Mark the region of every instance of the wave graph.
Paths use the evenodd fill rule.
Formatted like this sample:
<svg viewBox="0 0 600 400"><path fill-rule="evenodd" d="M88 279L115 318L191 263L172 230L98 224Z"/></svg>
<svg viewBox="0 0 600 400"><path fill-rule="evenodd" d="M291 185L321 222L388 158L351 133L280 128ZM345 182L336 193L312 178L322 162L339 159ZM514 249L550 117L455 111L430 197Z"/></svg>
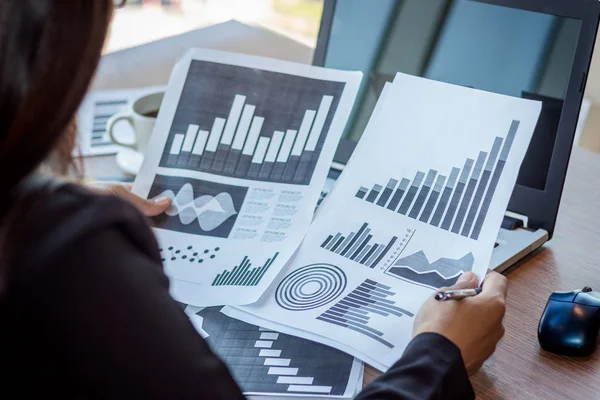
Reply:
<svg viewBox="0 0 600 400"><path fill-rule="evenodd" d="M224 192L215 196L203 195L195 199L192 184L186 183L176 195L172 190L167 190L159 195L169 197L172 201L172 205L164 212L171 217L178 216L182 224L188 225L197 220L201 228L205 231L211 231L215 229L229 218L237 213L231 194Z"/></svg>
<svg viewBox="0 0 600 400"><path fill-rule="evenodd" d="M149 197L166 196L172 200L172 205L163 214L153 219L157 227L187 233L224 238L229 236L247 194L248 188L188 178L171 177L156 175Z"/></svg>

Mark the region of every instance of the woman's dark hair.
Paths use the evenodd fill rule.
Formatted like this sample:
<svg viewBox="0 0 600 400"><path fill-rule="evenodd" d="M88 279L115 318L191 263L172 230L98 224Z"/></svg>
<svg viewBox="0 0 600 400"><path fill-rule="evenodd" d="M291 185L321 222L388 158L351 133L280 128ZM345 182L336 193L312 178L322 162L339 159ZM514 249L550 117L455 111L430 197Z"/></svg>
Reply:
<svg viewBox="0 0 600 400"><path fill-rule="evenodd" d="M40 190L26 196L19 196L20 186L44 161L49 160L62 171L70 164L75 134L74 117L93 77L99 61L113 10L113 0L0 0L0 178L0 299L6 284L7 276L15 248L25 234L26 216L44 202L48 191Z"/></svg>
<svg viewBox="0 0 600 400"><path fill-rule="evenodd" d="M92 79L100 58L113 9L113 0L1 0L0 5L0 163L2 195L0 195L0 225L12 209L14 189L45 160L54 155L59 166L65 166L69 161L72 148L72 137L69 133L75 115Z"/></svg>

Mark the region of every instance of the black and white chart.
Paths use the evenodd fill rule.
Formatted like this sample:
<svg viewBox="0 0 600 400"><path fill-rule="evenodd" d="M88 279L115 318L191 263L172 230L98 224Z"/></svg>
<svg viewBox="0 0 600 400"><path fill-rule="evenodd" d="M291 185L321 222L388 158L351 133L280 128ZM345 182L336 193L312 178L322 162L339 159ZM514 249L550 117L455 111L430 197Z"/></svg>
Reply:
<svg viewBox="0 0 600 400"><path fill-rule="evenodd" d="M310 225L339 142L359 90L362 73L354 71L341 71L253 56L202 49L191 49L182 57L173 70L144 160L133 187L135 193L145 198L169 197L172 205L162 214L153 218L155 231L163 252L165 270L171 281L170 292L178 301L196 306L214 306L228 304L249 304L258 300L297 249ZM209 249L215 258L206 257L197 252Z"/></svg>
<svg viewBox="0 0 600 400"><path fill-rule="evenodd" d="M410 241L415 231L412 229L407 229L400 235L392 236L391 238L379 243L375 241L373 232L369 224L365 222L358 229L347 234L340 232L329 234L320 247L331 252L371 268L375 268L379 266L385 267L399 255Z"/></svg>
<svg viewBox="0 0 600 400"><path fill-rule="evenodd" d="M267 259L262 266L253 266L252 262L248 256L244 256L242 262L230 270L226 270L218 274L217 275L211 285L212 286L257 286L260 282L262 278L266 273L277 258L280 253L276 253L273 257Z"/></svg>
<svg viewBox="0 0 600 400"><path fill-rule="evenodd" d="M162 167L187 169L220 175L262 181L306 185L310 182L341 97L345 84L274 72L221 64L205 61L192 61L160 163Z"/></svg>
<svg viewBox="0 0 600 400"><path fill-rule="evenodd" d="M386 370L401 356L412 337L414 315L437 288L453 284L464 271L472 271L481 282L487 271L498 232L541 109L539 103L398 74L393 84L387 85L353 154L334 187L317 211L314 221L298 251L260 302L248 306L224 309L227 314L247 322L278 329L346 351L381 370ZM335 266L344 272L345 289L340 293L334 290L339 279L323 276L323 282L317 285L314 274L302 275L310 265Z"/></svg>
<svg viewBox="0 0 600 400"><path fill-rule="evenodd" d="M192 320L201 330L213 351L226 363L236 381L246 395L258 394L281 395L290 395L295 394L350 397L361 383L362 364L351 356L327 346L249 324L231 318L220 312L220 307L205 308L197 311L190 306L186 311Z"/></svg>
<svg viewBox="0 0 600 400"><path fill-rule="evenodd" d="M385 318L392 317L400 318L404 316L413 318L414 314L397 306L395 302L387 298L397 294L390 291L391 287L384 285L372 280L368 279L341 300L318 317L316 319L332 324L356 331L374 340L391 349L395 346L384 338L384 332L377 330L373 325L372 321L374 316L380 316Z"/></svg>
<svg viewBox="0 0 600 400"><path fill-rule="evenodd" d="M459 259L441 258L431 263L423 251L415 253L397 260L392 267L388 269L387 274L421 285L435 289L454 285L461 274L473 269L474 259L473 254L469 253Z"/></svg>
<svg viewBox="0 0 600 400"><path fill-rule="evenodd" d="M154 218L155 226L164 229L207 236L228 238L248 192L248 188L188 178L170 177L157 175L148 197L167 196L172 200L171 207L164 213Z"/></svg>
<svg viewBox="0 0 600 400"><path fill-rule="evenodd" d="M412 180L404 178L400 181L391 178L385 187L376 184L370 189L361 186L355 196L360 199L431 225L476 240L478 239L490 206L520 123L518 120L513 120L506 138L496 137L493 146L489 152L481 151L476 160L468 157L462 168L453 167L447 176L430 169L427 173L419 171Z"/></svg>

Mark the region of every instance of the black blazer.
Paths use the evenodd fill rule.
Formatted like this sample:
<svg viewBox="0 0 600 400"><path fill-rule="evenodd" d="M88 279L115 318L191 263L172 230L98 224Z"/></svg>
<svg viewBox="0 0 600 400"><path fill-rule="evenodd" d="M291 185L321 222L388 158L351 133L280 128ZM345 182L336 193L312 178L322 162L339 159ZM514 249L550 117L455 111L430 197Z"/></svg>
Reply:
<svg viewBox="0 0 600 400"><path fill-rule="evenodd" d="M188 318L168 293L168 280L162 270L157 244L145 218L130 205L114 197L94 195L79 186L67 184L54 189L52 193L38 200L10 226L0 248L0 277L4 277L0 301L0 391L20 398L82 398L243 399L242 394L227 369L193 328ZM474 395L458 348L444 337L434 334L423 334L413 340L400 361L358 395L357 399L472 399Z"/></svg>

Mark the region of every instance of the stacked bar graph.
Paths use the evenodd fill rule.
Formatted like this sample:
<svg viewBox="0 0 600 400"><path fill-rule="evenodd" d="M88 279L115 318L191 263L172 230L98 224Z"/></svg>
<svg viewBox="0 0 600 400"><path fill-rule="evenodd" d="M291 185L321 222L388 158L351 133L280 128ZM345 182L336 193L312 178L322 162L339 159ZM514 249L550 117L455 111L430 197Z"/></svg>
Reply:
<svg viewBox="0 0 600 400"><path fill-rule="evenodd" d="M337 303L318 317L318 320L343 327L360 333L384 345L389 348L394 348L393 344L384 338L384 333L372 326L371 316L375 314L385 318L391 316L400 317L404 316L413 317L414 314L401 308L396 306L396 302L388 298L397 294L391 291L390 287L368 279Z"/></svg>
<svg viewBox="0 0 600 400"><path fill-rule="evenodd" d="M306 185L310 182L344 87L343 83L325 81L235 66L193 60L188 75L160 163L162 167L187 169L238 178L273 182Z"/></svg>
<svg viewBox="0 0 600 400"><path fill-rule="evenodd" d="M325 249L371 268L375 268L384 258L393 247L401 244L396 236L392 237L387 243L376 243L372 241L373 236L369 227L368 223L363 223L360 229L347 235L340 233L333 235L329 235L326 240L322 243L321 248Z"/></svg>
<svg viewBox="0 0 600 400"><path fill-rule="evenodd" d="M268 259L261 267L253 267L250 259L245 255L241 263L230 271L226 270L216 276L211 286L257 286L265 274L277 257L279 253L276 253L273 257Z"/></svg>
<svg viewBox="0 0 600 400"><path fill-rule="evenodd" d="M511 124L506 138L496 137L490 151L481 151L476 159L468 158L461 168L453 167L447 176L433 169L426 172L418 171L412 179L390 179L385 187L376 183L372 188L360 187L355 196L360 199L450 232L477 240L480 234L519 126L520 122L514 119Z"/></svg>

